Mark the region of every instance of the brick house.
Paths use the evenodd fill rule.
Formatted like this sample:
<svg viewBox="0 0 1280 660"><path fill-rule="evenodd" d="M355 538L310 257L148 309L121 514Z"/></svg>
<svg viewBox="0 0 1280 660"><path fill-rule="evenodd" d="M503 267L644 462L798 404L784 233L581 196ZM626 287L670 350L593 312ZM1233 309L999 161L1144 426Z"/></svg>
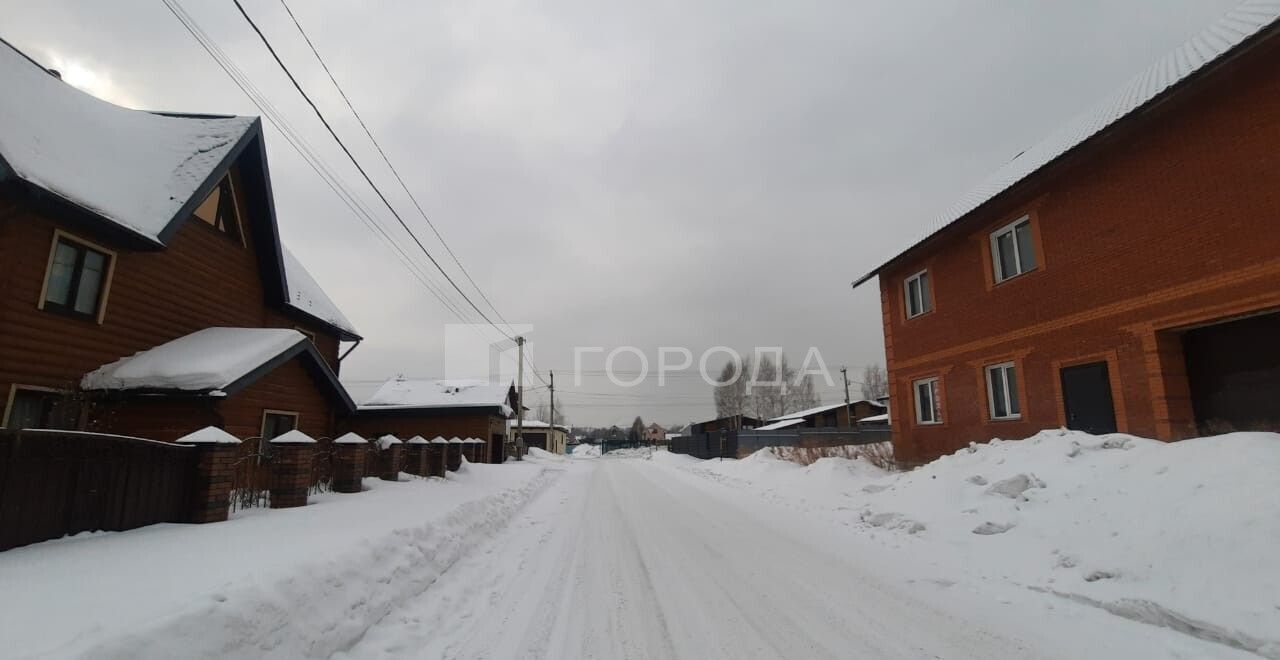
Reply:
<svg viewBox="0 0 1280 660"><path fill-rule="evenodd" d="M247 117L160 114L120 108L67 85L8 44L0 41L0 75L7 92L0 96L0 292L0 401L3 427L89 430L169 441L211 424L240 438L269 437L297 428L316 438L332 437L336 418L355 407L337 380L341 341L359 342L360 336L279 239L261 122Z"/></svg>
<svg viewBox="0 0 1280 660"><path fill-rule="evenodd" d="M890 392L895 452L901 461L922 463L980 440L1024 437L1044 428L1065 427L1099 433L1121 431L1168 441L1234 429L1280 429L1280 217L1280 52L1275 5L1247 4L1140 75L1113 96L1042 143L1021 154L940 219L933 232L853 284L879 277Z"/></svg>
<svg viewBox="0 0 1280 660"><path fill-rule="evenodd" d="M507 424L517 404L517 394L513 384L496 384L481 380L432 380L392 378L382 384L371 396L358 406L354 414L343 425L367 438L391 433L404 439L419 435L425 438L443 437L476 438L487 441L485 462L500 463L504 460L505 445L509 438Z"/></svg>

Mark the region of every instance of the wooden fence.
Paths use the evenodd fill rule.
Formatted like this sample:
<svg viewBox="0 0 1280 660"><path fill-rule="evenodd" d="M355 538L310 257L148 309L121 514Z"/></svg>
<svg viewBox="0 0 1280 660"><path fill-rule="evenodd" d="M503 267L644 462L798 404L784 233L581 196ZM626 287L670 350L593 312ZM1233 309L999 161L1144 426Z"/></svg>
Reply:
<svg viewBox="0 0 1280 660"><path fill-rule="evenodd" d="M0 551L84 531L131 529L159 522L181 522L190 510L195 486L197 453L193 447L127 437L63 431L28 430L0 432Z"/></svg>

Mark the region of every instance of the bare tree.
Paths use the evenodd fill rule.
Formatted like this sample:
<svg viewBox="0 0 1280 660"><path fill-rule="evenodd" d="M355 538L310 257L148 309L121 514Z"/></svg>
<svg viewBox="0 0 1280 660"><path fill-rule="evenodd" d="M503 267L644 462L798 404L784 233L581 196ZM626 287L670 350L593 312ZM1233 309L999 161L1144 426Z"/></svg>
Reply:
<svg viewBox="0 0 1280 660"><path fill-rule="evenodd" d="M869 400L875 400L881 397L888 395L888 390L887 375L883 367L877 364L865 366L862 375L861 389L863 398Z"/></svg>
<svg viewBox="0 0 1280 660"><path fill-rule="evenodd" d="M753 371L748 372L752 380L748 384L748 392L750 400L750 409L756 419L765 420L784 414L784 398L785 380L778 366L768 354L763 354Z"/></svg>
<svg viewBox="0 0 1280 660"><path fill-rule="evenodd" d="M731 360L726 363L721 371L713 392L717 417L721 418L742 415L748 412L748 406L747 381L749 377L748 363Z"/></svg>
<svg viewBox="0 0 1280 660"><path fill-rule="evenodd" d="M566 422L566 417L561 400L555 399L555 419L550 421L551 413L551 409L550 402L546 400L541 401L533 407L533 413L538 420L547 421L550 423L564 425Z"/></svg>
<svg viewBox="0 0 1280 660"><path fill-rule="evenodd" d="M820 406L820 399L815 389L812 375L807 375L797 380L794 370L788 367L785 371L787 388L784 394L785 404L785 413L792 413Z"/></svg>
<svg viewBox="0 0 1280 660"><path fill-rule="evenodd" d="M628 439L633 443L641 443L644 439L645 425L641 417L637 416L633 421L628 432Z"/></svg>

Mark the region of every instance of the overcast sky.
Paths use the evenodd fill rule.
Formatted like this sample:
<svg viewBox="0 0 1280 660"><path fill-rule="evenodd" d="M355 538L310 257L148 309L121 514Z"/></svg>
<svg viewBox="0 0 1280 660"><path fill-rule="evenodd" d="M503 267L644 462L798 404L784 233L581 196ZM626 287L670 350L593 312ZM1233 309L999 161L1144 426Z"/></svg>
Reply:
<svg viewBox="0 0 1280 660"><path fill-rule="evenodd" d="M784 346L795 363L815 346L832 369L884 362L877 287L850 290L849 282L893 255L968 188L1230 8L1235 0L1113 0L966 2L553 1L363 2L291 0L292 9L461 262L508 322L533 324L530 348L539 369L554 369L571 422L623 425L636 415L667 425L710 417L710 390L693 376L624 391L595 374L573 388L574 346L638 346L656 364L658 347ZM268 147L282 236L367 339L341 367L357 398L386 375L442 376L444 324L459 322L332 193L270 125ZM0 36L99 96L137 108L261 115L159 0L2 2ZM182 0L187 10L372 209L377 200L356 176L230 2ZM381 164L276 0L241 0L278 50L433 253L452 265ZM824 402L838 402L841 387L823 387ZM604 363L598 354L585 367L598 372Z"/></svg>

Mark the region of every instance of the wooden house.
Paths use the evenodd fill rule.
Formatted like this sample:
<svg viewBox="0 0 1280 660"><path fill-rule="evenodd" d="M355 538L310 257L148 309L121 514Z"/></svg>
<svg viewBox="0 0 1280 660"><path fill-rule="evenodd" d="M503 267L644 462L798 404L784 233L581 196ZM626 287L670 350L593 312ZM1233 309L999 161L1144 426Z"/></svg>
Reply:
<svg viewBox="0 0 1280 660"><path fill-rule="evenodd" d="M337 380L341 342L358 342L361 338L297 260L282 245L277 226L262 126L258 118L154 113L117 107L68 85L5 42L0 42L0 210L0 395L4 427L80 429L171 440L211 424L242 438L269 437L297 428L316 438L332 437L336 417L355 407Z"/></svg>
<svg viewBox="0 0 1280 660"><path fill-rule="evenodd" d="M514 384L492 383L481 380L432 380L393 378L383 383L375 393L358 406L353 416L345 422L349 429L368 437L391 433L404 438L420 435L429 439L437 436L481 439L486 441L484 462L501 463L505 458L505 446L509 438L507 424L517 404L517 396Z"/></svg>

